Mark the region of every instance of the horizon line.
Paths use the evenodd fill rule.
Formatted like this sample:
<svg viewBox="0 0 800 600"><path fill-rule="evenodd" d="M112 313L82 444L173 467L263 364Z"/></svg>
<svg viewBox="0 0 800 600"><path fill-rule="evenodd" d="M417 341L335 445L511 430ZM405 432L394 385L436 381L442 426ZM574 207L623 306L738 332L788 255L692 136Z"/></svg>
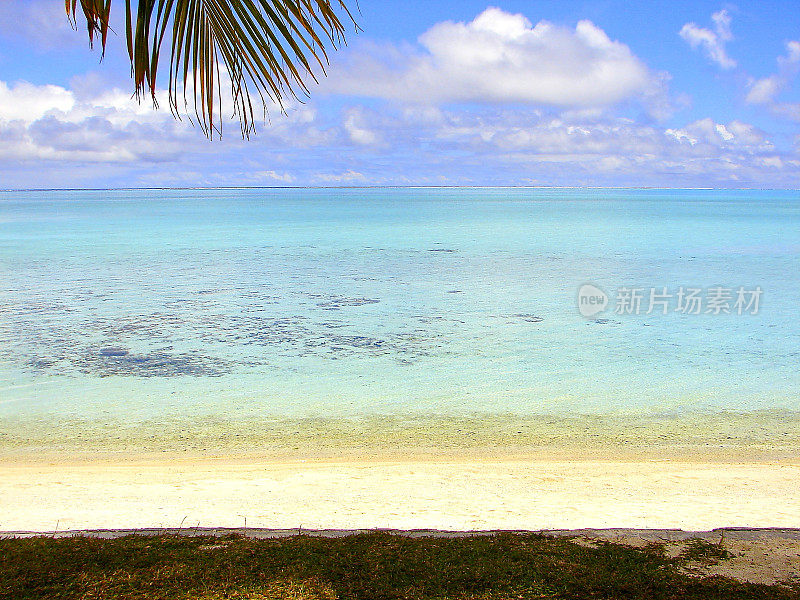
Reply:
<svg viewBox="0 0 800 600"><path fill-rule="evenodd" d="M133 187L129 186L98 188L14 188L0 189L0 193L13 192L62 192L91 191L143 191L196 190L257 190L348 189L543 189L566 190L646 190L671 191L800 191L800 188L737 187L670 187L648 186L569 186L543 185L539 186L531 185L412 185L297 185L263 186L153 186Z"/></svg>

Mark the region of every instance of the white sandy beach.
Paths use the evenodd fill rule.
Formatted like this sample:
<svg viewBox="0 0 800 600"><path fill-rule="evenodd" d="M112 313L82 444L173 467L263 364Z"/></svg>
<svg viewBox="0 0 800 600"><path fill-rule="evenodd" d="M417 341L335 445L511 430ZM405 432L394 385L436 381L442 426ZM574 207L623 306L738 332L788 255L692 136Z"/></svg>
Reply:
<svg viewBox="0 0 800 600"><path fill-rule="evenodd" d="M796 494L800 463L791 461L731 464L718 462L489 460L485 461L284 461L245 459L175 459L117 464L97 461L36 463L6 462L0 466L1 513L0 531L199 526L330 529L389 528L404 529L430 528L460 530L492 529L659 528L706 530L718 527L798 527L800 523L800 495Z"/></svg>

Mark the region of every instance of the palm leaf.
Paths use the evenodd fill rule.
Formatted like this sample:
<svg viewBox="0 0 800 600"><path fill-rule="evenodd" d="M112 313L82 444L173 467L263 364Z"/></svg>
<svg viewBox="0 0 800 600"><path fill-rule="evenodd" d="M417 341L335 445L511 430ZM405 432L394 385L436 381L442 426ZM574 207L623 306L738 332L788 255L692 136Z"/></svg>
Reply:
<svg viewBox="0 0 800 600"><path fill-rule="evenodd" d="M162 49L168 48L170 55L167 83L170 108L177 118L191 105L203 132L210 137L221 133L221 104L223 79L229 78L234 117L238 117L243 137L248 137L255 127L255 110L252 95L259 96L255 104L265 108L270 101L283 109L286 100L308 95L308 80L318 81L316 73L324 74L328 59L326 46L335 49L344 42L345 25L342 18L355 23L343 0L139 0L135 7L126 0L126 40L137 98L148 94L156 101L158 72ZM78 17L78 2L86 20L90 44L99 38L104 51L107 38L111 0L65 0L67 14L75 25Z"/></svg>

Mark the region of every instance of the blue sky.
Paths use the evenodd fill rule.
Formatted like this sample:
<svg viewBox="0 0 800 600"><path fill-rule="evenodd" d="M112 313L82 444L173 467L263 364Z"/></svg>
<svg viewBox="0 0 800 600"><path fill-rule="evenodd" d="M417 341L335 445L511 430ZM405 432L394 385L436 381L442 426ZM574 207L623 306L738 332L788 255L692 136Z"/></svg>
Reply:
<svg viewBox="0 0 800 600"><path fill-rule="evenodd" d="M0 1L0 188L279 185L566 185L686 187L800 187L800 28L796 2L706 2L632 3L616 1L506 2L359 1L361 33L349 35L349 45L334 55L328 76L303 104L290 105L285 116L274 110L249 142L240 140L236 123L226 126L224 139L210 142L186 122L176 122L167 111L133 101L123 39L112 36L105 59L88 50L85 35L69 28L60 0ZM125 3L114 3L118 22Z"/></svg>

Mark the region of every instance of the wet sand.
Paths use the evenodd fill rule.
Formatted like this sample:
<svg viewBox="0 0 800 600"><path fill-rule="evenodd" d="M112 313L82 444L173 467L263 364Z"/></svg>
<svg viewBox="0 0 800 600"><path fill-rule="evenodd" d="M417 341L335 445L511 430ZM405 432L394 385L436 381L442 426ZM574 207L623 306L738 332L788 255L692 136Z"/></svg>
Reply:
<svg viewBox="0 0 800 600"><path fill-rule="evenodd" d="M764 412L671 415L588 415L578 416L482 414L466 416L369 416L358 418L266 418L256 415L232 419L204 416L131 421L57 417L50 415L0 418L0 464L43 462L126 464L130 461L164 463L174 459L270 461L325 461L366 462L383 461L552 460L669 460L689 462L800 464L800 413Z"/></svg>

